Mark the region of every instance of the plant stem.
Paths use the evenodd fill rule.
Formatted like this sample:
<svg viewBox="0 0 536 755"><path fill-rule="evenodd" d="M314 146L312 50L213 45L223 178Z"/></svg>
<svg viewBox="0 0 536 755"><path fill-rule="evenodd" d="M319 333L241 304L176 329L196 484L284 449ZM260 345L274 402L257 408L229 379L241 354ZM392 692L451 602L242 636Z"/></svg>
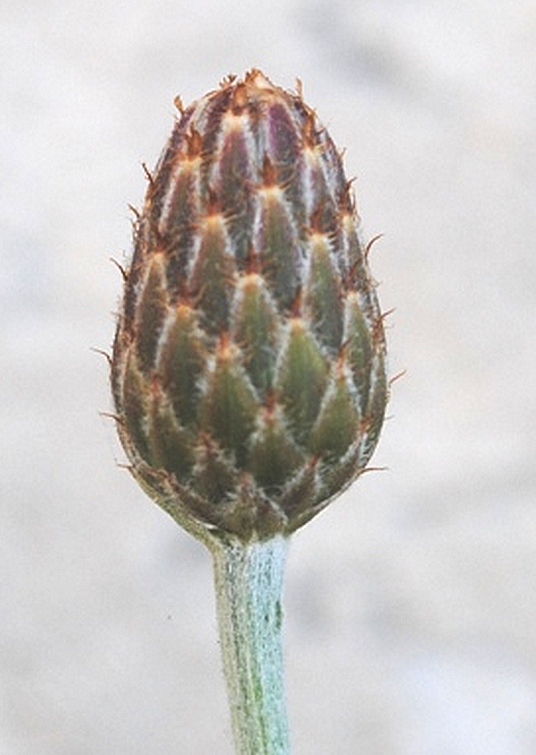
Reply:
<svg viewBox="0 0 536 755"><path fill-rule="evenodd" d="M290 751L283 679L283 659L281 637L282 612L281 601L287 540L280 535L268 541L243 544L237 541L213 544L218 623L237 755L288 755Z"/></svg>

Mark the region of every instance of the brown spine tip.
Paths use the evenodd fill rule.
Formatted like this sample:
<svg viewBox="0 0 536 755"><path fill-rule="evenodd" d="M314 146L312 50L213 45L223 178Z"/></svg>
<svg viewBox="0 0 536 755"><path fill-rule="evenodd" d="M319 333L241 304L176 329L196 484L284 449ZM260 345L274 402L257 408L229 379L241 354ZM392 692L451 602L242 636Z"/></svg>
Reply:
<svg viewBox="0 0 536 755"><path fill-rule="evenodd" d="M294 321L301 321L302 316L303 300L303 291L301 285L297 289L294 299L291 304L290 309L290 314Z"/></svg>
<svg viewBox="0 0 536 755"><path fill-rule="evenodd" d="M274 390L270 389L267 393L265 397L263 409L264 409L265 416L267 419L271 419L274 417L276 406L276 395Z"/></svg>
<svg viewBox="0 0 536 755"><path fill-rule="evenodd" d="M278 185L277 178L277 173L268 155L265 155L263 162L262 175L263 188L267 189L276 187Z"/></svg>
<svg viewBox="0 0 536 755"><path fill-rule="evenodd" d="M219 85L220 89L226 89L233 85L237 78L237 74L229 74L223 78L220 82Z"/></svg>
<svg viewBox="0 0 536 755"><path fill-rule="evenodd" d="M366 260L368 260L368 257L372 248L384 235L383 233L379 233L370 239L370 240L366 245L364 255Z"/></svg>
<svg viewBox="0 0 536 755"><path fill-rule="evenodd" d="M245 83L253 86L259 89L270 90L274 90L274 85L270 81L259 69L253 68L246 74L245 79Z"/></svg>
<svg viewBox="0 0 536 755"><path fill-rule="evenodd" d="M243 83L239 83L233 90L231 101L231 108L234 115L239 115L247 108L249 100L247 89L247 86Z"/></svg>
<svg viewBox="0 0 536 755"><path fill-rule="evenodd" d="M254 248L251 246L246 259L245 267L245 271L246 275L260 275L262 271L262 265L260 256Z"/></svg>
<svg viewBox="0 0 536 755"><path fill-rule="evenodd" d="M223 216L222 200L218 193L211 187L209 186L207 191L206 210L206 220L212 219Z"/></svg>
<svg viewBox="0 0 536 755"><path fill-rule="evenodd" d="M324 224L323 220L324 216L324 208L323 204L319 204L312 213L309 221L309 225L307 230L310 237L317 235L317 234L324 235Z"/></svg>
<svg viewBox="0 0 536 755"><path fill-rule="evenodd" d="M318 139L316 128L316 119L314 113L308 109L303 127L302 133L303 147L307 149L313 150L317 147Z"/></svg>
<svg viewBox="0 0 536 755"><path fill-rule="evenodd" d="M201 135L193 126L187 139L187 155L190 160L194 160L202 154L203 144L203 140Z"/></svg>
<svg viewBox="0 0 536 755"><path fill-rule="evenodd" d="M217 353L216 357L218 362L228 362L232 357L232 345L230 337L228 331L222 331L219 335L217 347Z"/></svg>
<svg viewBox="0 0 536 755"><path fill-rule="evenodd" d="M109 258L111 262L119 271L121 275L124 282L126 283L128 279L128 273L126 269L116 260L112 257Z"/></svg>
<svg viewBox="0 0 536 755"><path fill-rule="evenodd" d="M154 188L154 177L150 171L146 163L142 162L141 167L144 174L151 188Z"/></svg>

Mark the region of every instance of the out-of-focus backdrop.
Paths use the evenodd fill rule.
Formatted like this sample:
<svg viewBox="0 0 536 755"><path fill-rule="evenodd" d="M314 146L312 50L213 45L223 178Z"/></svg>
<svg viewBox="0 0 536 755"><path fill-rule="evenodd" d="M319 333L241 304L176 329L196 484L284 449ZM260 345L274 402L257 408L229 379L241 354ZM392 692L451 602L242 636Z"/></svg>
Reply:
<svg viewBox="0 0 536 755"><path fill-rule="evenodd" d="M224 75L258 66L279 85L291 88L299 75L310 103L346 154L367 236L385 233L370 256L384 310L397 307L388 331L391 375L407 368L407 376L396 384L374 465L389 471L372 472L294 538L287 572L285 605L287 688L296 755L531 755L536 752L536 68L536 5L528 0L452 3L435 0L198 0L44 0L24 0L0 5L0 755L150 755L233 753L217 640L209 556L141 493L120 463L124 460L111 421L98 414L110 409L106 361L90 350L111 345L121 280L109 257L123 260L131 245L128 203L141 204L145 186L140 163L154 164L173 124L175 94L187 103L214 87Z"/></svg>

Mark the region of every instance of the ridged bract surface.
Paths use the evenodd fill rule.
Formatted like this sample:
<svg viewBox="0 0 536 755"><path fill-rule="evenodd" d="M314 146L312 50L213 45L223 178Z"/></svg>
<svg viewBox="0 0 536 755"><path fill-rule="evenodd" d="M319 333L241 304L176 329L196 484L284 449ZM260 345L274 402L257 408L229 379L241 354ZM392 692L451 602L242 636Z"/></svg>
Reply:
<svg viewBox="0 0 536 755"><path fill-rule="evenodd" d="M251 71L242 82L231 78L183 112L149 182L144 208L137 222L133 259L125 277L125 289L113 351L112 380L120 436L134 475L147 492L186 529L201 537L207 532L247 540L292 532L317 513L363 471L377 443L387 399L382 320L358 229L358 218L339 154L328 134L300 97L274 86L258 71Z"/></svg>

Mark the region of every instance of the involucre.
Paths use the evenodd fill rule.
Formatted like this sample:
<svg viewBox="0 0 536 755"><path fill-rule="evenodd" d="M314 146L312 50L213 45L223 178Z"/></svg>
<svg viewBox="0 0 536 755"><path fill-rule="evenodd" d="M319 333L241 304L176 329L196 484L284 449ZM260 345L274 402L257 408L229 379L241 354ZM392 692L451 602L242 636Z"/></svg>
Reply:
<svg viewBox="0 0 536 755"><path fill-rule="evenodd" d="M388 394L382 319L361 236L353 195L338 152L327 132L300 96L275 87L260 71L252 70L242 81L231 78L182 112L149 183L144 205L136 224L133 257L125 276L125 288L113 351L112 382L120 437L135 477L154 500L195 536L235 537L244 542L289 534L314 516L365 469L379 437Z"/></svg>

